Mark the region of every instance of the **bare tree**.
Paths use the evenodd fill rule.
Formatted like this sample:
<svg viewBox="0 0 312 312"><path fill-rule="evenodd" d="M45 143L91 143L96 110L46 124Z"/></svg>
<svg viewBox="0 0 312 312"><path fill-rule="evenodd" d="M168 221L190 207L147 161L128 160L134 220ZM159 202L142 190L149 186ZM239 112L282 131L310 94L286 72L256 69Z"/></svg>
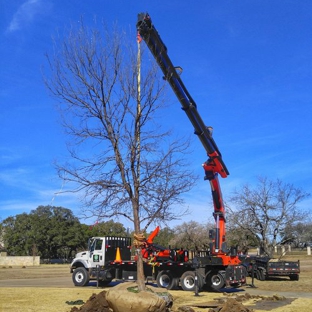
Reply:
<svg viewBox="0 0 312 312"><path fill-rule="evenodd" d="M169 245L179 248L189 249L197 251L202 250L208 250L210 241L208 233L209 229L214 228L215 224L201 224L195 221L189 221L175 227L173 231L175 236L170 240Z"/></svg>
<svg viewBox="0 0 312 312"><path fill-rule="evenodd" d="M298 203L310 195L300 189L296 188L291 184L284 183L280 180L272 181L265 177L259 177L257 186L253 188L248 185L243 186L241 189L235 191L230 200L233 206L229 211L230 228L232 231L236 228L245 235L249 235L257 240L262 251L267 254L271 254L272 248L277 244L277 239L288 224L293 224L302 217L302 212L298 211Z"/></svg>
<svg viewBox="0 0 312 312"><path fill-rule="evenodd" d="M312 240L312 223L308 215L303 216L300 221L294 224L295 223L288 224L283 230L281 234L282 234L282 243L290 243L292 244L296 247L300 247L302 248L307 246L307 244L311 244Z"/></svg>
<svg viewBox="0 0 312 312"><path fill-rule="evenodd" d="M230 218L226 220L229 221L228 224L226 236L227 245L229 246L233 246L237 247L237 251L243 254L247 254L249 249L252 247L258 247L259 244L257 238L250 232L248 228L242 227L237 225L237 223L233 223L237 220L231 220L231 218Z"/></svg>
<svg viewBox="0 0 312 312"><path fill-rule="evenodd" d="M109 30L104 26L101 30L88 28L83 25L77 30L72 30L67 37L55 45L56 54L47 56L51 71L46 77L46 84L51 93L60 101L60 109L64 128L71 139L68 148L71 160L65 164L57 164L58 175L67 182L72 182L72 192L82 193L86 214L100 219L124 217L133 222L135 233L145 232L151 222L168 221L179 218L187 211L182 209L183 200L180 195L188 191L194 185L195 179L184 157L189 147L189 140L173 138L170 130L162 130L157 122L161 116L161 109L166 108L165 101L164 83L160 77L155 63L142 58L143 65L140 96L138 98L137 73L137 57L135 41L130 43L126 33L117 29ZM145 288L142 262L138 260L138 280L140 290ZM172 204L181 209L172 210ZM171 115L168 110L165 115Z"/></svg>

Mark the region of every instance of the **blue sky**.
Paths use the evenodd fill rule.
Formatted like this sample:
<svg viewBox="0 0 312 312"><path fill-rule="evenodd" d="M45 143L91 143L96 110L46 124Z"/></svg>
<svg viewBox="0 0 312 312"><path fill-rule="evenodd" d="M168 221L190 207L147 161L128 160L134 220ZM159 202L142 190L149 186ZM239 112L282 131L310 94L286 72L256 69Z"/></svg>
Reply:
<svg viewBox="0 0 312 312"><path fill-rule="evenodd" d="M74 214L79 217L81 204L78 197L68 194L55 194L64 187L56 174L53 164L54 159L61 160L67 156L66 141L53 100L48 94L42 80L41 68L46 64L45 53L52 52L52 37L83 17L86 23L91 23L94 18L102 19L108 24L118 21L119 26L134 30L138 12L148 12L168 49L169 55L174 64L184 67L182 80L196 102L203 120L214 127L214 136L230 173L229 178L220 180L225 201L234 189L246 183L255 184L257 176L263 175L273 179L278 178L312 193L312 29L312 2L308 0L244 0L236 1L192 0L127 1L115 0L63 0L0 0L0 126L0 219L35 209L40 205L62 206L73 210ZM192 212L185 220L204 222L212 216L209 185L200 178L196 187L186 195L186 202ZM193 133L191 125L172 94L172 101L176 101L176 112L168 112L168 116L176 116L172 124L183 133ZM207 159L204 150L195 137L192 142L194 170L203 177L201 163ZM302 209L310 210L311 198L299 204Z"/></svg>

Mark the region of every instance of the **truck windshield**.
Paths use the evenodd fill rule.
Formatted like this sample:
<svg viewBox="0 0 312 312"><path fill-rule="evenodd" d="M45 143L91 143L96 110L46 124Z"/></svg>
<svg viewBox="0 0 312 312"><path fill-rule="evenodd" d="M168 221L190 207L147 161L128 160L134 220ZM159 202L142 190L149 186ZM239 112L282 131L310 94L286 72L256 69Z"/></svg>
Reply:
<svg viewBox="0 0 312 312"><path fill-rule="evenodd" d="M89 238L88 241L88 250L91 251L91 248L94 242L94 238Z"/></svg>

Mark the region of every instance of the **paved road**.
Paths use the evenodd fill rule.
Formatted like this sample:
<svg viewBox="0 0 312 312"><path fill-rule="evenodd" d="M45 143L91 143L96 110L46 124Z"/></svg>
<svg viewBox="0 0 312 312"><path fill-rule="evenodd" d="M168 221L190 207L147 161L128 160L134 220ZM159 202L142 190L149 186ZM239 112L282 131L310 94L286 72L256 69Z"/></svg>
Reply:
<svg viewBox="0 0 312 312"><path fill-rule="evenodd" d="M75 288L71 278L71 275L69 275L65 277L58 277L38 278L34 278L20 279L0 280L0 288L3 287L29 287L52 288ZM95 288L97 287L97 283L95 281L91 281L87 287L91 287ZM109 287L115 286L117 283L112 282Z"/></svg>
<svg viewBox="0 0 312 312"><path fill-rule="evenodd" d="M43 279L44 278L23 279L0 280L0 287L43 287L70 288L75 287L71 279L71 275L64 277L51 277Z"/></svg>
<svg viewBox="0 0 312 312"><path fill-rule="evenodd" d="M256 288L244 287L244 291L247 292L252 295L272 296L277 294L281 296L283 296L287 298L308 298L312 299L312 293L296 292L285 292L281 291L279 292L273 291L261 290Z"/></svg>

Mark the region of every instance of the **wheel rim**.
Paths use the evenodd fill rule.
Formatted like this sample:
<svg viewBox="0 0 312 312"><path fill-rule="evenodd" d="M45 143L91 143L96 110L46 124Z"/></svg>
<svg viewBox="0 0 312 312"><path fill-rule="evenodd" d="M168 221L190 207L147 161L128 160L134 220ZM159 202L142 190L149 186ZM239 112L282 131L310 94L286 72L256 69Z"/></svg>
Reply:
<svg viewBox="0 0 312 312"><path fill-rule="evenodd" d="M186 278L185 276L184 283L185 287L188 289L192 289L194 286L195 282L193 277L189 276L187 276Z"/></svg>
<svg viewBox="0 0 312 312"><path fill-rule="evenodd" d="M169 286L171 280L169 276L167 275L162 275L159 281L160 281L161 286L165 288Z"/></svg>
<svg viewBox="0 0 312 312"><path fill-rule="evenodd" d="M213 286L219 286L221 284L222 280L220 276L218 275L214 275L213 277L212 275L211 281Z"/></svg>
<svg viewBox="0 0 312 312"><path fill-rule="evenodd" d="M76 282L81 283L82 282L84 278L83 279L83 274L79 272L79 273L76 274L75 277Z"/></svg>

